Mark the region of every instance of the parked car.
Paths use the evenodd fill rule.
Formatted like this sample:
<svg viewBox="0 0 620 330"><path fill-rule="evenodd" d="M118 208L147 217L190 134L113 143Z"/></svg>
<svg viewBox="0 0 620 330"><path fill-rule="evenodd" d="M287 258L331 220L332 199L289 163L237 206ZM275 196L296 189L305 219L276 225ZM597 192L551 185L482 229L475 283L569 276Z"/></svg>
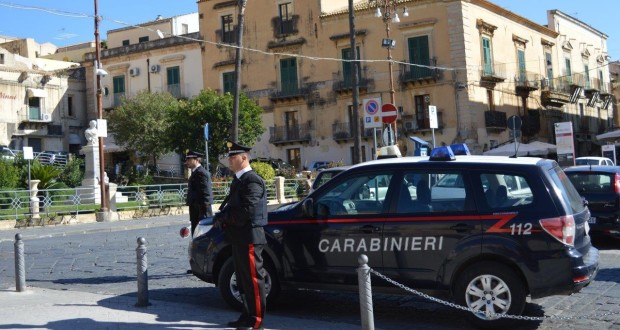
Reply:
<svg viewBox="0 0 620 330"><path fill-rule="evenodd" d="M590 215L581 198L556 161L531 157L515 158L491 156L452 156L449 147L436 147L430 157L408 157L384 159L357 164L335 176L301 201L269 212L264 257L267 303L272 304L282 289L357 290L358 256L365 253L370 267L402 285L437 295L478 311L469 316L477 325L496 328L508 320L499 314L522 315L527 299L556 295L568 295L578 292L593 280L599 268L599 252L590 242L588 220ZM243 302L236 286L231 249L221 229L213 227L208 218L198 226L188 248L190 268L195 276L218 287L225 302L240 309ZM452 173L462 177L462 194L431 194L430 187ZM394 287L384 281L373 282L373 292L394 293ZM508 195L507 176L521 182L519 194ZM484 191L493 188L501 192L502 204L490 199Z"/></svg>
<svg viewBox="0 0 620 330"><path fill-rule="evenodd" d="M330 163L329 161L311 161L306 168L309 171L318 171L322 169L324 169L328 167Z"/></svg>
<svg viewBox="0 0 620 330"><path fill-rule="evenodd" d="M601 235L620 238L620 166L597 166L577 166L566 168L565 172L568 177L579 193L587 202L591 215L588 221L593 234Z"/></svg>
<svg viewBox="0 0 620 330"><path fill-rule="evenodd" d="M338 174L344 171L349 168L349 166L346 166L342 167L338 167L328 168L321 171L318 174L314 180L311 187L310 192L312 192L330 180Z"/></svg>
<svg viewBox="0 0 620 330"><path fill-rule="evenodd" d="M16 157L16 154L12 150L7 147L2 146L0 150L0 158L3 160L7 160L14 161Z"/></svg>
<svg viewBox="0 0 620 330"><path fill-rule="evenodd" d="M615 166L614 162L610 159L605 157L579 157L575 159L575 164L576 166L583 165L596 165L611 166Z"/></svg>

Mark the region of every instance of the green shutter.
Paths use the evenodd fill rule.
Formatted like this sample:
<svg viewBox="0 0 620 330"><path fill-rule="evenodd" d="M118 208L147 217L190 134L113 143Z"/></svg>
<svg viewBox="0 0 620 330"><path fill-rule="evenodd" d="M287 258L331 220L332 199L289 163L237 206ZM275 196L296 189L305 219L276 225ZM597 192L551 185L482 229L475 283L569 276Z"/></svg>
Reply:
<svg viewBox="0 0 620 330"><path fill-rule="evenodd" d="M227 73L223 73L223 92L226 93L233 93L235 88L235 78L234 80L235 75L234 72L225 72Z"/></svg>
<svg viewBox="0 0 620 330"><path fill-rule="evenodd" d="M429 41L428 36L419 36L419 37L408 38L409 63L430 66L430 60ZM432 70L426 67L410 66L408 71L411 78L416 79L430 77L432 74Z"/></svg>
<svg viewBox="0 0 620 330"><path fill-rule="evenodd" d="M343 71L344 87L352 87L352 82L353 62L343 61ZM346 60L352 59L352 53L351 48L342 49L342 58ZM359 47L356 47L356 51L357 59L360 60L360 54ZM361 68L362 67L358 66L358 79L361 79Z"/></svg>
<svg viewBox="0 0 620 330"><path fill-rule="evenodd" d="M280 62L281 78L282 92L286 94L293 94L298 92L297 67L296 62L296 58L290 58L288 59L282 59Z"/></svg>
<svg viewBox="0 0 620 330"><path fill-rule="evenodd" d="M493 63L491 53L491 48L490 39L485 37L482 38L483 54L483 64L484 74L487 75L493 75L494 72L493 67Z"/></svg>
<svg viewBox="0 0 620 330"><path fill-rule="evenodd" d="M519 80L520 82L524 82L527 80L526 71L525 55L524 50L518 50L518 58L519 76Z"/></svg>

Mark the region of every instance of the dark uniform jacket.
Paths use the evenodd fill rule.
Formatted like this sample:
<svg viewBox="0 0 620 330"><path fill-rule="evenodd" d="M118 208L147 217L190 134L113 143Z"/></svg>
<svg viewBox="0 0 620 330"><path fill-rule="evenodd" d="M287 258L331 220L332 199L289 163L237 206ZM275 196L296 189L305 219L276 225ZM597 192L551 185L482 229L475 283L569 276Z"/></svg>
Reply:
<svg viewBox="0 0 620 330"><path fill-rule="evenodd" d="M216 216L222 218L218 219L223 222L227 240L233 244L266 244L263 226L267 224L267 205L265 184L261 177L253 171L248 171L242 175L238 180L235 175L231 185L229 194L224 202L220 213Z"/></svg>
<svg viewBox="0 0 620 330"><path fill-rule="evenodd" d="M202 166L198 166L192 173L190 177L188 182L187 201L187 205L193 205L203 203L207 203L211 206L213 197L210 179L206 169Z"/></svg>

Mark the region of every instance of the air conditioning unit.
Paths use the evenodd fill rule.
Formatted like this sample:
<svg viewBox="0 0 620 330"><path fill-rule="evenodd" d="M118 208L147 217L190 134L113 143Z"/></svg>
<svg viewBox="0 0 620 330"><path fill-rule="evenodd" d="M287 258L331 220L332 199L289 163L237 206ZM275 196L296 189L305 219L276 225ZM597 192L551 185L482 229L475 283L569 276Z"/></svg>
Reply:
<svg viewBox="0 0 620 330"><path fill-rule="evenodd" d="M139 74L139 68L130 68L129 71L130 76L138 76Z"/></svg>
<svg viewBox="0 0 620 330"><path fill-rule="evenodd" d="M405 129L408 130L417 130L418 128L418 126L417 121L407 121L403 124L405 124Z"/></svg>
<svg viewBox="0 0 620 330"><path fill-rule="evenodd" d="M150 68L150 72L153 73L158 73L160 70L160 65L154 64L156 65L151 65Z"/></svg>
<svg viewBox="0 0 620 330"><path fill-rule="evenodd" d="M52 117L51 114L47 113L42 113L41 118L42 121L46 122L50 122L52 121Z"/></svg>

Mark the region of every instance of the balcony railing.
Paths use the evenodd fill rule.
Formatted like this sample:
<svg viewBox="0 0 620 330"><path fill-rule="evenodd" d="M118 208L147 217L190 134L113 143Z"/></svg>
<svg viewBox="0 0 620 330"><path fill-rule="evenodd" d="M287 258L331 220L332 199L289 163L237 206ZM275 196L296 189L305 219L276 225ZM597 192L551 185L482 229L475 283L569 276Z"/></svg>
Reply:
<svg viewBox="0 0 620 330"><path fill-rule="evenodd" d="M338 93L349 92L347 91L352 91L352 78L350 77L344 77L343 79L338 81L334 82L333 86L333 90ZM371 79L363 78L361 78L358 82L358 87L362 90L367 90L369 85L372 81Z"/></svg>
<svg viewBox="0 0 620 330"><path fill-rule="evenodd" d="M353 138L353 128L351 123L347 122L343 123L335 123L332 125L333 139L336 141L340 141L349 140Z"/></svg>
<svg viewBox="0 0 620 330"><path fill-rule="evenodd" d="M302 124L300 125L296 125L278 126L270 127L270 137L269 142L274 144L289 143L293 143L306 142L310 141L311 137L311 124Z"/></svg>
<svg viewBox="0 0 620 330"><path fill-rule="evenodd" d="M176 98L182 98L183 96L181 90L181 85L179 84L171 84L167 85L167 90L170 94Z"/></svg>
<svg viewBox="0 0 620 330"><path fill-rule="evenodd" d="M298 28L297 28L299 20L299 15L293 15L289 20L283 20L280 16L272 17L272 24L274 31L274 37L278 38L293 34L298 34Z"/></svg>
<svg viewBox="0 0 620 330"><path fill-rule="evenodd" d="M436 81L440 79L441 75L441 71L436 68L431 68L423 66L413 65L407 65L401 64L400 70L401 72L399 78L401 82L405 83L421 81L432 80ZM434 56L430 61L431 62L427 65L432 67L436 66L437 60Z"/></svg>
<svg viewBox="0 0 620 330"><path fill-rule="evenodd" d="M506 64L504 63L495 62L492 64L484 64L481 69L481 80L488 82L500 82L505 81L507 77L506 72Z"/></svg>
<svg viewBox="0 0 620 330"><path fill-rule="evenodd" d="M309 88L305 87L301 87L301 88L296 85L287 84L283 86L280 90L275 91L270 94L270 100L274 101L281 101L293 99L305 98L310 92Z"/></svg>
<svg viewBox="0 0 620 330"><path fill-rule="evenodd" d="M415 118L407 120L403 119L405 131L408 132L419 132L431 130L430 119L427 117L422 117L418 118ZM437 113L438 129L444 129L443 112L439 111Z"/></svg>
<svg viewBox="0 0 620 330"><path fill-rule="evenodd" d="M540 83L540 77L538 74L530 72L520 72L515 78L515 86L517 90L526 91L530 91L539 89Z"/></svg>

